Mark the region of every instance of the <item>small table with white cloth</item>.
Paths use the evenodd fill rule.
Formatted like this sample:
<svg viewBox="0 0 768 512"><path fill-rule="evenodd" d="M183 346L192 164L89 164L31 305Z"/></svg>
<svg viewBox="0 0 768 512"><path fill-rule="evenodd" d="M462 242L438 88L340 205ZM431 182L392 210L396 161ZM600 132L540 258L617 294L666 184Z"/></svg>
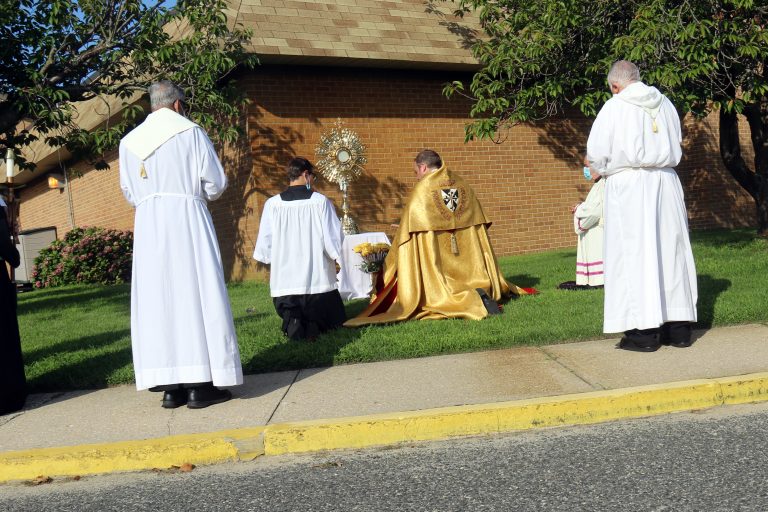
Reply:
<svg viewBox="0 0 768 512"><path fill-rule="evenodd" d="M342 245L342 251L340 264L341 268L338 274L339 290L341 296L344 301L362 298L368 298L372 288L371 276L360 269L360 266L363 262L362 256L354 252L354 248L358 245L366 242L373 243L390 243L388 238L384 232L370 232L350 235L345 235Z"/></svg>

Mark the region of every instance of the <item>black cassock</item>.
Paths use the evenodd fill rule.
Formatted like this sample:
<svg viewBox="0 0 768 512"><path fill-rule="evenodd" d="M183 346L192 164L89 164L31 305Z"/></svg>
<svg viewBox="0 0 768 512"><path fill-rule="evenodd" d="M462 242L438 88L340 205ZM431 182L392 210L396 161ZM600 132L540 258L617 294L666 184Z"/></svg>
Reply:
<svg viewBox="0 0 768 512"><path fill-rule="evenodd" d="M19 254L12 242L3 209L0 207L0 257L4 261L0 261L0 415L20 410L24 405L27 395L26 384L17 317L16 296L15 284L11 282L6 262L10 264L15 268L19 265Z"/></svg>

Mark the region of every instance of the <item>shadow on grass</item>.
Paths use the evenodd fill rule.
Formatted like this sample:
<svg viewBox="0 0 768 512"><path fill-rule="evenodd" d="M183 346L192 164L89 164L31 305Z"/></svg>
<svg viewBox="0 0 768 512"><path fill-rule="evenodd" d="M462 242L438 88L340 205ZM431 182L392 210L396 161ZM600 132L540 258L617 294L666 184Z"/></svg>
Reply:
<svg viewBox="0 0 768 512"><path fill-rule="evenodd" d="M539 277L528 274L516 274L518 275L505 276L506 281L516 285L519 287L527 288L534 287L539 284L541 280Z"/></svg>
<svg viewBox="0 0 768 512"><path fill-rule="evenodd" d="M707 275L700 275L698 277L698 287L699 297L697 307L697 321L694 328L711 328L713 324L715 304L719 295L731 287L731 281L727 279L717 279Z"/></svg>
<svg viewBox="0 0 768 512"><path fill-rule="evenodd" d="M24 357L25 363L30 365L38 361L54 356L61 356L62 353L75 353L90 349L94 349L104 347L113 344L117 340L121 338L130 336L130 329L122 329L122 330L106 332L94 335L66 340L43 347L24 351Z"/></svg>
<svg viewBox="0 0 768 512"><path fill-rule="evenodd" d="M45 309L58 310L67 302L81 302L99 299L118 304L125 304L129 305L130 285L123 284L111 286L86 286L73 288L67 287L59 289L47 289L28 292L18 295L18 302L17 311L19 316L40 311Z"/></svg>
<svg viewBox="0 0 768 512"><path fill-rule="evenodd" d="M752 244L758 237L753 229L743 228L745 229L729 229L701 231L693 231L690 235L691 241L697 245L715 247L720 247L727 246L734 249L743 248Z"/></svg>
<svg viewBox="0 0 768 512"><path fill-rule="evenodd" d="M67 391L79 389L89 389L106 388L110 385L109 377L116 371L123 368L132 363L131 348L129 345L123 348L93 356L68 364L58 364L49 371L43 371L38 375L28 380L29 391L33 393Z"/></svg>
<svg viewBox="0 0 768 512"><path fill-rule="evenodd" d="M335 365L337 355L343 347L359 339L362 333L362 329L348 329L342 327L322 334L314 342L302 341L298 342L288 340L279 332L275 332L275 337L278 341L257 351L250 360L244 364L243 369L246 374L328 367ZM345 304L347 318L352 318L358 315L368 304L364 299Z"/></svg>

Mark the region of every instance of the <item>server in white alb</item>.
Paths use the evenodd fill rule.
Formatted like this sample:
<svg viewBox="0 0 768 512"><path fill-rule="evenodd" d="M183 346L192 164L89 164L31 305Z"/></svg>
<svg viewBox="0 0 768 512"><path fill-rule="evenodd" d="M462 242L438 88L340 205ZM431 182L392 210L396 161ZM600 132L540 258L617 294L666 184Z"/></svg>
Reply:
<svg viewBox="0 0 768 512"><path fill-rule="evenodd" d="M266 200L262 214L253 258L270 266L270 291L276 311L282 320L282 331L289 339L313 341L319 334L340 327L346 319L343 303L339 293L336 272L336 262L340 261L342 242L342 229L333 204L330 199L312 189L316 169L306 158L295 157L286 166L287 190Z"/></svg>

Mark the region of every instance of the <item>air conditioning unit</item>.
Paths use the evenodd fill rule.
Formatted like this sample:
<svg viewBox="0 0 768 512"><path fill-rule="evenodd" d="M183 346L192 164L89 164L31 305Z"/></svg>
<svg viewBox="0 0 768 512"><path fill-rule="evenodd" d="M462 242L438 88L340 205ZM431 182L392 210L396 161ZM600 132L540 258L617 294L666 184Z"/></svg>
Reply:
<svg viewBox="0 0 768 512"><path fill-rule="evenodd" d="M57 237L57 232L55 227L48 227L46 228L33 229L20 232L18 236L19 242L16 246L20 254L20 266L15 271L15 279L16 283L32 283L32 273L34 266L34 260L42 249L47 248Z"/></svg>

